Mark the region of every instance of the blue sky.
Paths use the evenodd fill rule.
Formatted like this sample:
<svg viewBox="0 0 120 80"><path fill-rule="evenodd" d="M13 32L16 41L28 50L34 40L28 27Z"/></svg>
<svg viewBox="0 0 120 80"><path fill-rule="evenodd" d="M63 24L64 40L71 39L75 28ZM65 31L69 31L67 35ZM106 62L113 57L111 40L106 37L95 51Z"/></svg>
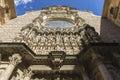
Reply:
<svg viewBox="0 0 120 80"><path fill-rule="evenodd" d="M50 6L61 5L66 6L70 6L79 10L91 11L96 15L100 15L98 16L102 15L102 11L104 2L104 0L15 0L16 9L17 13L17 15L22 15L27 11L35 10L39 10L46 7Z"/></svg>

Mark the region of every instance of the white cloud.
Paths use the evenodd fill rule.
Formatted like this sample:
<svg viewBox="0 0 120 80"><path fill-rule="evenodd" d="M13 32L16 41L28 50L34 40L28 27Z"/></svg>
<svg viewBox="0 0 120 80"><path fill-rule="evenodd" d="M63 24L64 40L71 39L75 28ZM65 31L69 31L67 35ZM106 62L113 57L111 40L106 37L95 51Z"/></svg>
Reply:
<svg viewBox="0 0 120 80"><path fill-rule="evenodd" d="M32 2L32 0L14 0L16 6L20 5L21 4L25 4L25 5L30 2Z"/></svg>

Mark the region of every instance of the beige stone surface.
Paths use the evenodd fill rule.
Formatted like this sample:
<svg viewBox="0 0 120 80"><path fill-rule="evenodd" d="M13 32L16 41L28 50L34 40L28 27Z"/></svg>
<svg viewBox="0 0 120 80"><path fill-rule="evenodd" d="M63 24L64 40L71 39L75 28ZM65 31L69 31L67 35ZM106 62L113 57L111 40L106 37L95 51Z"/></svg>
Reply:
<svg viewBox="0 0 120 80"><path fill-rule="evenodd" d="M112 23L106 19L101 19L101 16L97 16L95 15L91 12L83 11L79 11L78 13L80 17L84 19L86 23L94 27L95 29L100 35L103 41L108 42L120 42L120 28L116 26ZM13 19L9 21L4 25L3 24L0 28L0 41L3 42L10 42L14 40L12 39L19 35L19 33L21 29L21 28L30 23L32 23L32 22L35 18L39 16L40 12L41 11L30 11L32 12L27 12L27 13L21 16L17 16L19 17Z"/></svg>
<svg viewBox="0 0 120 80"><path fill-rule="evenodd" d="M96 31L100 34L100 28L101 20L101 16L94 15L92 12L84 11L79 11L78 13L80 17L84 19L86 23L94 27Z"/></svg>
<svg viewBox="0 0 120 80"><path fill-rule="evenodd" d="M0 27L0 38L1 36L0 41L5 42L11 42L13 39L14 38L19 35L19 33L21 29L21 28L30 23L31 23L34 18L39 17L37 16L41 13L38 11L34 11L36 12L29 12L21 16L17 16L19 17L13 19L9 21L5 24Z"/></svg>
<svg viewBox="0 0 120 80"><path fill-rule="evenodd" d="M2 25L6 23L7 21L16 17L16 12L15 7L14 0L0 0L0 25Z"/></svg>
<svg viewBox="0 0 120 80"><path fill-rule="evenodd" d="M104 6L103 9L103 13L102 17L105 18L106 18L110 20L115 24L120 27L120 0L105 0ZM111 10L113 13L112 15ZM113 8L114 9L112 9L112 8Z"/></svg>
<svg viewBox="0 0 120 80"><path fill-rule="evenodd" d="M81 16L84 20L85 18L86 23L94 27L95 29L99 34L101 38L104 42L108 42L108 43L112 42L116 42L120 43L120 28L110 21L111 20L106 19L102 19L101 16L97 16L90 12L80 11L79 12L79 16Z"/></svg>

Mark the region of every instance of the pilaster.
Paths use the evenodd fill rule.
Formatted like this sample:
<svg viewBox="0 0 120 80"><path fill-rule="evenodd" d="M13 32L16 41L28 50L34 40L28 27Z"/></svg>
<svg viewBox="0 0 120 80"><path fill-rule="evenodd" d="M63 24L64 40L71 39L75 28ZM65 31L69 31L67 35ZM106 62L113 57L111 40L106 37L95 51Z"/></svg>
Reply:
<svg viewBox="0 0 120 80"><path fill-rule="evenodd" d="M0 76L0 80L9 80L10 77L14 69L17 65L18 64L21 62L21 58L23 58L18 54L14 54L10 57L9 58L10 61L8 67L6 69Z"/></svg>

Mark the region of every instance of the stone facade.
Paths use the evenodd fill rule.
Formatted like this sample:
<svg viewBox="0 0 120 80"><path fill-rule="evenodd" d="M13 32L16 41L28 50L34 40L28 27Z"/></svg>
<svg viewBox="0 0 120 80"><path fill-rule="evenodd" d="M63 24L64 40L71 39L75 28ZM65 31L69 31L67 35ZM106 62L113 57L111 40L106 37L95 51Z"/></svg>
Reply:
<svg viewBox="0 0 120 80"><path fill-rule="evenodd" d="M120 39L120 28L115 25L108 20L109 19L104 19L99 16L97 16L90 12L84 11L79 11L71 7L65 6L51 6L39 11L35 11L27 12L27 13L23 15L8 21L8 22L0 27L0 80L119 80L120 78L120 43L119 45Z"/></svg>
<svg viewBox="0 0 120 80"><path fill-rule="evenodd" d="M106 18L110 20L115 24L118 26L120 26L120 0L114 0L116 1L112 0L105 0L104 8L103 9L103 13L102 17L105 18Z"/></svg>
<svg viewBox="0 0 120 80"><path fill-rule="evenodd" d="M16 13L14 4L14 0L0 0L0 25L5 24L7 21L16 17Z"/></svg>
<svg viewBox="0 0 120 80"><path fill-rule="evenodd" d="M101 38L104 42L110 42L108 43L115 42L120 42L120 35L119 37L120 32L120 28L115 25L112 23L107 19L102 19L101 16L97 16L90 12L84 11L78 11L78 15L85 20L85 23L90 25L91 26L95 28L95 29L99 34ZM13 19L9 21L5 24L1 26L0 31L0 37L1 35L0 41L3 42L11 42L13 38L16 38L14 37L19 36L20 31L22 28L22 27L27 25L28 24L32 23L33 20L38 17L41 11L30 11L32 12L27 12L27 13L21 16L17 16L19 17ZM9 34L10 33L12 34Z"/></svg>

